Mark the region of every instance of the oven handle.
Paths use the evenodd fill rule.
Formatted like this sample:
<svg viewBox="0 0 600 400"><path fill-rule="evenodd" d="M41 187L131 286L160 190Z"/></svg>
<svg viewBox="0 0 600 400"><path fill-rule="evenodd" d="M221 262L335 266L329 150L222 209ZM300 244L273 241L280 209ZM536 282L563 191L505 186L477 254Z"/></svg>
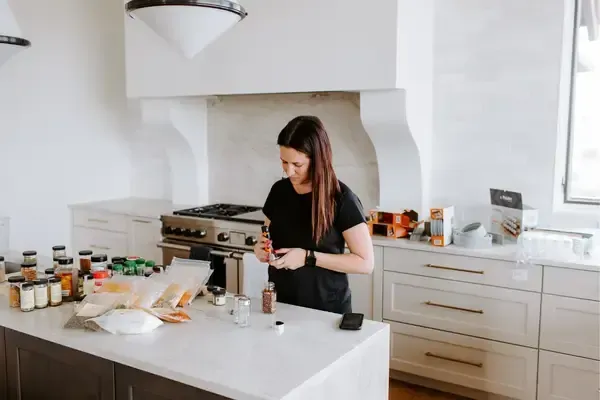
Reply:
<svg viewBox="0 0 600 400"><path fill-rule="evenodd" d="M210 251L211 255L219 256L227 258L233 258L239 260L243 259L243 254L231 251L227 251L215 250L214 249ZM189 246L175 244L169 243L159 242L156 247L163 248L185 251L191 251L191 247Z"/></svg>

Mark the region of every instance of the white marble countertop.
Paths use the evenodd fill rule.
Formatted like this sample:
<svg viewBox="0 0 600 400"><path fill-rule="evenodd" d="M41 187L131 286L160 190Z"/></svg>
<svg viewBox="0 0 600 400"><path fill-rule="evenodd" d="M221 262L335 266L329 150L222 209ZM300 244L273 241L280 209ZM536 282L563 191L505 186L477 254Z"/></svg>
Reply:
<svg viewBox="0 0 600 400"><path fill-rule="evenodd" d="M99 211L135 217L142 217L159 219L160 215L170 213L173 211L198 206L196 205L183 205L175 204L168 200L133 197L114 199L91 202L70 204L68 208L75 209L79 209Z"/></svg>
<svg viewBox="0 0 600 400"><path fill-rule="evenodd" d="M494 245L489 249L469 249L451 245L444 247L433 246L427 242L415 242L405 239L391 239L380 237L373 237L372 240L375 246L391 247L419 251L425 251L444 254L448 254L480 258L493 259L504 261L516 261L516 256L517 248L516 244L500 245ZM579 269L600 272L600 249L597 249L594 254L587 256L580 260L568 261L550 260L538 259L534 260L535 264L565 268Z"/></svg>
<svg viewBox="0 0 600 400"><path fill-rule="evenodd" d="M62 328L73 312L73 303L65 303L61 306L26 313L8 307L5 283L0 293L0 326L81 351L233 399L255 400L280 399L291 397L303 387L315 385L328 369L343 362L345 356L361 351L361 346L378 339L389 340L389 326L383 323L365 320L361 331L343 331L338 329L339 315L282 304L278 304L277 319L285 322L285 332L279 336L270 326L273 316L252 311L250 327L242 328L235 325L224 307L217 307L208 303L207 298L198 298L188 310L193 321L179 324L164 324L151 333L142 335L122 336L106 333ZM256 300L252 308L258 308Z"/></svg>

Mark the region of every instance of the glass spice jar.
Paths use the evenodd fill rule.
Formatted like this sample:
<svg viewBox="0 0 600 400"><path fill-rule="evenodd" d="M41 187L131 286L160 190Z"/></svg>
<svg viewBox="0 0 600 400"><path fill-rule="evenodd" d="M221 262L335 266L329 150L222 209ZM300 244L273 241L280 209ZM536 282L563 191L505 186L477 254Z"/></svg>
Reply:
<svg viewBox="0 0 600 400"><path fill-rule="evenodd" d="M25 251L22 253L23 257L23 261L24 263L33 262L37 263L37 252L33 250L27 250L29 251Z"/></svg>
<svg viewBox="0 0 600 400"><path fill-rule="evenodd" d="M48 282L49 290L49 294L50 292L49 299L50 297L49 303L51 307L60 306L62 303L62 286L60 278L54 276L54 277L49 278Z"/></svg>
<svg viewBox="0 0 600 400"><path fill-rule="evenodd" d="M238 306L236 316L236 320L237 324L241 327L246 327L250 325L250 320L251 302L249 297L243 296L238 301Z"/></svg>
<svg viewBox="0 0 600 400"><path fill-rule="evenodd" d="M91 257L93 253L91 250L82 250L78 252L79 256L79 261L80 271L84 272L86 273L91 271Z"/></svg>
<svg viewBox="0 0 600 400"><path fill-rule="evenodd" d="M21 275L24 276L27 281L32 281L36 279L37 279L37 262L33 262L29 261L31 262L23 262L21 265Z"/></svg>
<svg viewBox="0 0 600 400"><path fill-rule="evenodd" d="M49 300L48 291L48 280L44 278L34 280L34 300L35 308L40 309L47 308Z"/></svg>
<svg viewBox="0 0 600 400"><path fill-rule="evenodd" d="M18 275L20 276L11 276L8 278L9 288L9 306L13 308L20 308L20 296L21 284L25 282L25 277Z"/></svg>
<svg viewBox="0 0 600 400"><path fill-rule="evenodd" d="M62 295L62 300L65 302L70 302L74 300L74 291L76 283L76 272L73 266L73 257L59 257L59 263L58 267L55 272L55 276L61 279Z"/></svg>
<svg viewBox="0 0 600 400"><path fill-rule="evenodd" d="M276 297L275 284L272 282L266 282L265 287L262 293L262 309L263 313L274 314L276 310Z"/></svg>
<svg viewBox="0 0 600 400"><path fill-rule="evenodd" d="M129 260L125 261L123 274L126 275L135 275L135 273L136 265L134 260Z"/></svg>
<svg viewBox="0 0 600 400"><path fill-rule="evenodd" d="M0 283L5 282L6 280L6 271L5 260L3 256L0 256Z"/></svg>
<svg viewBox="0 0 600 400"><path fill-rule="evenodd" d="M94 276L90 273L83 275L81 280L83 281L83 295L86 296L90 294L94 293L95 285Z"/></svg>
<svg viewBox="0 0 600 400"><path fill-rule="evenodd" d="M20 305L21 311L25 312L29 312L35 310L35 305L34 284L31 282L25 282L21 284L20 291Z"/></svg>
<svg viewBox="0 0 600 400"><path fill-rule="evenodd" d="M108 273L108 271L104 270L93 271L94 285L94 291L98 290L103 284L105 280L109 278Z"/></svg>
<svg viewBox="0 0 600 400"><path fill-rule="evenodd" d="M135 274L138 276L143 276L145 271L145 266L146 260L143 258L139 258L135 260L136 265Z"/></svg>
<svg viewBox="0 0 600 400"><path fill-rule="evenodd" d="M44 270L45 277L48 279L53 276L54 276L55 272L55 268L48 268Z"/></svg>
<svg viewBox="0 0 600 400"><path fill-rule="evenodd" d="M224 306L226 303L226 290L222 288L218 288L212 292L213 296L213 305L218 306Z"/></svg>
<svg viewBox="0 0 600 400"><path fill-rule="evenodd" d="M54 267L55 269L58 265L58 258L66 256L66 246L62 245L57 245L52 247L53 252L52 255L54 262Z"/></svg>
<svg viewBox="0 0 600 400"><path fill-rule="evenodd" d="M91 257L91 271L92 273L96 271L106 271L107 269L107 264L108 256L105 254L93 254Z"/></svg>

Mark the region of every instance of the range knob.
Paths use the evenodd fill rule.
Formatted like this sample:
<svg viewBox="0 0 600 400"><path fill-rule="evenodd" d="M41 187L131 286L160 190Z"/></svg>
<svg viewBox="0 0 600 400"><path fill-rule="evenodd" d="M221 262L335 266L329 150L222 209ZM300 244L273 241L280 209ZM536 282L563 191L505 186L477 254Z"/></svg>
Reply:
<svg viewBox="0 0 600 400"><path fill-rule="evenodd" d="M206 237L207 233L208 232L204 229L201 229L197 230L193 230L191 231L191 235L196 238L202 238Z"/></svg>
<svg viewBox="0 0 600 400"><path fill-rule="evenodd" d="M229 240L229 234L224 232L217 234L217 240L223 242L225 242Z"/></svg>
<svg viewBox="0 0 600 400"><path fill-rule="evenodd" d="M192 234L191 230L189 229L183 229L183 236L188 237L190 237Z"/></svg>
<svg viewBox="0 0 600 400"><path fill-rule="evenodd" d="M250 236L246 238L245 242L247 246L254 246L257 242L257 241L256 237L252 236Z"/></svg>
<svg viewBox="0 0 600 400"><path fill-rule="evenodd" d="M181 235L183 234L183 230L180 228L175 228L173 231L174 234L177 235Z"/></svg>
<svg viewBox="0 0 600 400"><path fill-rule="evenodd" d="M168 226L167 226L164 231L165 234L169 235L174 233L174 231L172 227Z"/></svg>

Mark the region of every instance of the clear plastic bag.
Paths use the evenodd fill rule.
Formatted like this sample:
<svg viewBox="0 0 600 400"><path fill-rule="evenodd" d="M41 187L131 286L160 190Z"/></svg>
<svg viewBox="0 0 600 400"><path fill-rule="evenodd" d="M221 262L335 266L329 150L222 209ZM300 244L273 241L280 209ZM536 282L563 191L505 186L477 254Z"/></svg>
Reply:
<svg viewBox="0 0 600 400"><path fill-rule="evenodd" d="M113 334L123 335L142 334L151 332L163 324L161 320L155 316L143 310L135 309L120 309L110 311L98 317L89 319L85 321L84 326L89 329L97 331L103 330Z"/></svg>

